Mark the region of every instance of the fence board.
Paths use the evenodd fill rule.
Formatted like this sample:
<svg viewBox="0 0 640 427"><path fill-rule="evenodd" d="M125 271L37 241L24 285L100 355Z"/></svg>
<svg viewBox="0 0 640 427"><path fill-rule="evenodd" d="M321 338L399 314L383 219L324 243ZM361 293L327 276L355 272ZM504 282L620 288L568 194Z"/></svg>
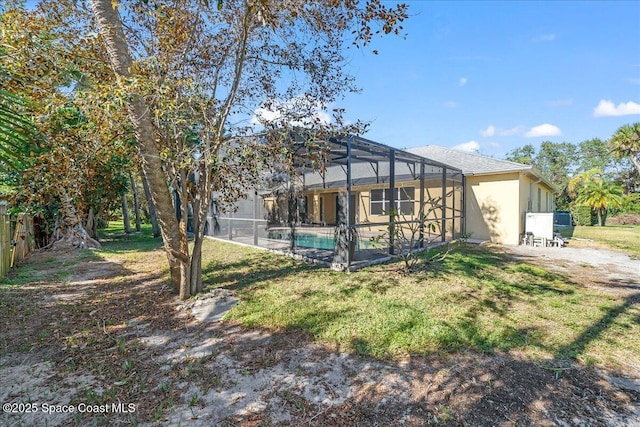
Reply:
<svg viewBox="0 0 640 427"><path fill-rule="evenodd" d="M7 203L0 201L0 279L7 275L10 269L27 256L35 247L33 219L30 215L20 213L15 221L15 232L12 233L11 219L7 213ZM11 245L13 240L16 245Z"/></svg>
<svg viewBox="0 0 640 427"><path fill-rule="evenodd" d="M17 218L14 237L15 247L14 245L11 261L11 267L13 267L28 255L34 248L35 243L33 225L33 218L25 213L20 213Z"/></svg>
<svg viewBox="0 0 640 427"><path fill-rule="evenodd" d="M0 202L0 279L6 275L9 270L11 263L11 230L9 217L6 213L6 204Z"/></svg>

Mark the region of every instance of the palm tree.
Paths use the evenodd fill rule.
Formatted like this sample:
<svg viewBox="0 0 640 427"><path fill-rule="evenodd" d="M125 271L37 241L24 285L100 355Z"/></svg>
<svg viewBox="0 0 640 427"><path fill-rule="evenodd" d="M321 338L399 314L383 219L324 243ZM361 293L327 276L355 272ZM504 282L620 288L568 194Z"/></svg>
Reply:
<svg viewBox="0 0 640 427"><path fill-rule="evenodd" d="M618 129L609 142L612 154L617 157L620 158L629 156L640 174L640 121L631 125L625 125Z"/></svg>
<svg viewBox="0 0 640 427"><path fill-rule="evenodd" d="M580 204L588 206L597 212L599 226L604 226L604 218L609 208L621 206L623 200L622 195L622 187L612 182L607 182L602 179L594 179L587 182L579 188L575 202Z"/></svg>
<svg viewBox="0 0 640 427"><path fill-rule="evenodd" d="M30 120L19 112L24 107L25 101L16 95L0 89L0 162L8 168L18 172L24 168L24 163L29 151L29 147L34 139L36 132L35 128Z"/></svg>

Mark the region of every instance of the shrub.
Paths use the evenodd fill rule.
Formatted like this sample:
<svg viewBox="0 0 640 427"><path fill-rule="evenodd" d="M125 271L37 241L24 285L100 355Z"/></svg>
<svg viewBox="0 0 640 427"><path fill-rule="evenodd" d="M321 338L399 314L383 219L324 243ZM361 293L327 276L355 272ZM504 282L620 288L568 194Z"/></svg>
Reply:
<svg viewBox="0 0 640 427"><path fill-rule="evenodd" d="M630 225L640 225L640 214L620 214L608 219L609 224Z"/></svg>
<svg viewBox="0 0 640 427"><path fill-rule="evenodd" d="M571 212L573 219L576 225L585 226L589 226L593 225L597 223L597 216L593 210L589 206L579 205L574 204L571 208Z"/></svg>

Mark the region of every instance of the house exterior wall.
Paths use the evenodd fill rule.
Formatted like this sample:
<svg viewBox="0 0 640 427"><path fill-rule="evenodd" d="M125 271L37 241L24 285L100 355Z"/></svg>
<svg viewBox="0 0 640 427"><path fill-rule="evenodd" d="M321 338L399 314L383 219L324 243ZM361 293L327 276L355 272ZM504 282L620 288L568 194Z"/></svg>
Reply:
<svg viewBox="0 0 640 427"><path fill-rule="evenodd" d="M371 194L372 190L389 189L389 183L377 183L379 184L354 185L352 189L355 204L354 209L355 223L361 226L361 232L366 233L378 234L387 230L389 222L389 214L372 214L371 203ZM424 191L425 211L428 222L424 230L425 235L430 239L436 239L441 235L442 217L442 180L429 179L425 181ZM315 223L334 224L336 220L335 216L336 206L335 201L338 194L335 189L317 189L305 191L305 196L309 203L308 220ZM461 232L462 220L460 212L462 203L461 183L447 180L446 185L446 206L445 213L446 219L444 223L447 238L458 238ZM420 183L417 179L413 181L404 181L396 183L396 188L412 187L414 190L413 215L406 215L407 220L417 219L416 215L420 209ZM320 197L323 201L321 209ZM432 226L428 225L431 220ZM321 210L323 214L321 221Z"/></svg>
<svg viewBox="0 0 640 427"><path fill-rule="evenodd" d="M525 216L527 212L553 212L553 191L544 183L523 173L512 173L476 176L466 176L466 233L472 233L472 238L486 240L496 243L508 245L518 245L525 228Z"/></svg>
<svg viewBox="0 0 640 427"><path fill-rule="evenodd" d="M488 240L495 243L514 245L519 244L520 226L520 203L521 183L519 173L514 173L466 177L466 212L466 233L472 233L471 238L475 239Z"/></svg>
<svg viewBox="0 0 640 427"><path fill-rule="evenodd" d="M520 222L519 226L520 234L524 233L525 227L526 212L552 212L555 210L553 192L547 185L539 180L521 173L520 182Z"/></svg>

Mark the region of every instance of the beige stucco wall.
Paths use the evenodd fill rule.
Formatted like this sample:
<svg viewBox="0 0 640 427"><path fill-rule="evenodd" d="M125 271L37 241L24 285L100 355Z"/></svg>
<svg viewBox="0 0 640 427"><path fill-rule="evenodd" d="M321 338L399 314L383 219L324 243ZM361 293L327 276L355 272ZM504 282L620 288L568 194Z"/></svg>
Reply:
<svg viewBox="0 0 640 427"><path fill-rule="evenodd" d="M517 245L524 230L525 213L529 211L538 212L550 212L554 211L553 200L553 190L543 182L530 174L514 172L515 173L474 176L466 176L465 196L466 210L465 216L467 233L472 233L471 238L486 240L502 244ZM354 186L353 193L356 197L356 221L361 224L387 224L388 215L370 215L370 193L372 189L387 188L388 184L374 184L363 186ZM308 191L309 219L315 223L320 223L320 198L323 198L324 221L327 225L335 222L335 200L337 193L334 189ZM441 181L425 182L425 200L438 199L442 196ZM448 218L457 214L453 208L460 208L460 192L456 191L455 201L451 196L447 196L447 207L446 214ZM461 220L448 220L445 225L448 237L453 234L457 237L461 231ZM415 188L415 212L419 211L419 181L397 183L400 186L411 186ZM441 212L440 208L428 215L429 219L439 219ZM371 226L372 230L381 227ZM447 187L447 192L451 191L451 187Z"/></svg>
<svg viewBox="0 0 640 427"><path fill-rule="evenodd" d="M472 233L471 238L486 240L497 243L514 245L518 244L520 231L520 182L518 173L496 175L466 176L466 233Z"/></svg>
<svg viewBox="0 0 640 427"><path fill-rule="evenodd" d="M526 212L553 212L555 208L554 203L553 190L537 178L522 174L520 178L520 208L519 229L522 234L525 229L525 222Z"/></svg>
<svg viewBox="0 0 640 427"><path fill-rule="evenodd" d="M524 229L525 213L529 211L538 212L553 212L553 190L538 179L522 173L503 174L474 176L466 176L466 229L468 233L473 233L471 238L487 240L496 243L511 245L518 245Z"/></svg>
<svg viewBox="0 0 640 427"><path fill-rule="evenodd" d="M371 190L388 188L388 183L366 185L355 185L352 190L352 194L356 197L355 214L356 222L363 225L371 224L370 228L363 228L364 231L385 231L389 220L389 215L371 215ZM323 197L324 223L329 224L335 223L335 198L338 193L333 189L319 189L307 192L309 204L309 220L316 223L320 223L320 198ZM461 231L462 221L459 217L462 200L460 189L460 183L457 184L455 196L450 194L454 184L450 181L447 188L447 204L446 215L448 219L445 223L447 238L458 238ZM438 180L426 180L424 201L434 200L435 204L440 205L442 194L442 182ZM436 237L440 235L442 208L439 206L427 212L427 219L433 220L434 228L427 226L425 233L430 237ZM405 181L397 184L398 187L414 187L414 213L418 212L420 208L420 188L419 181Z"/></svg>

